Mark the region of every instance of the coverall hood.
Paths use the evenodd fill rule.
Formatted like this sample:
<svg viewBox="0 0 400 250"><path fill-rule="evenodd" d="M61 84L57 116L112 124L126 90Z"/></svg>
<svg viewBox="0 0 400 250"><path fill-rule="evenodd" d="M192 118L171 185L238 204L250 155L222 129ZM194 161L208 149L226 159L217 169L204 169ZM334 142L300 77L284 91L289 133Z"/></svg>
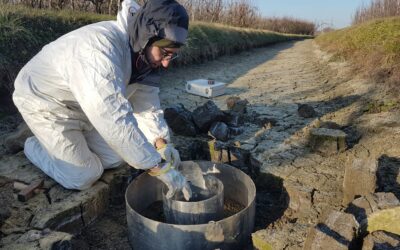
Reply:
<svg viewBox="0 0 400 250"><path fill-rule="evenodd" d="M128 33L131 47L134 53L141 52L148 45L149 41L155 38L166 39L171 41L178 45L182 45L185 43L188 33L189 18L187 12L184 7L174 0L150 0L145 3L143 7L138 10L128 24Z"/></svg>

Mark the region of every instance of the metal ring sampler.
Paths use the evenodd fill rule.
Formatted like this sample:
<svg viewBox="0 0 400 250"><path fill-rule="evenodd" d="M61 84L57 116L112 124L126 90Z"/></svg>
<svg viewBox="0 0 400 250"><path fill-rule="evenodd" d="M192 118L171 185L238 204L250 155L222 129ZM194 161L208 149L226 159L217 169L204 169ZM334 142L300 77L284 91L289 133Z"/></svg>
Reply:
<svg viewBox="0 0 400 250"><path fill-rule="evenodd" d="M191 201L184 200L183 195L177 194L170 199L166 198L167 189L163 189L163 205L165 217L167 223L183 225L203 224L212 221L216 221L223 218L224 200L223 185L221 181L214 176L208 174L204 179L206 183L206 189L203 189L194 185L191 186L193 195Z"/></svg>
<svg viewBox="0 0 400 250"><path fill-rule="evenodd" d="M241 249L247 244L254 227L255 205L256 188L251 178L238 169L228 165L222 164L215 164L220 173L211 174L221 180L224 186L224 195L225 199L231 199L241 204L244 208L235 214L217 221L206 224L184 225L170 224L147 218L141 214L154 202L162 200L162 188L164 184L157 179L146 174L143 174L136 178L128 187L125 195L126 203L129 241L133 249L153 250L151 249L182 250L188 249L192 250L217 249ZM199 162L182 162L183 168L187 169L196 164L206 173L213 169L214 163L205 161Z"/></svg>

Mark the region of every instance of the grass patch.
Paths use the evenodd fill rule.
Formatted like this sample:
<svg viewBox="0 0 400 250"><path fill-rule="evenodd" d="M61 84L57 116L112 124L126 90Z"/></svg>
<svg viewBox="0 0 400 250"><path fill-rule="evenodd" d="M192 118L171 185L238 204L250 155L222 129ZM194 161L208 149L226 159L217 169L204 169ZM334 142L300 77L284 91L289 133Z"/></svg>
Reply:
<svg viewBox="0 0 400 250"><path fill-rule="evenodd" d="M334 57L341 58L352 61L355 66L357 71L364 72L378 82L383 82L396 83L396 88L399 88L398 84L400 81L400 17L393 17L391 18L384 18L371 21L340 30L327 33L317 37L316 41L323 49L334 54Z"/></svg>
<svg viewBox="0 0 400 250"><path fill-rule="evenodd" d="M103 15L91 13L62 10L63 11L57 11L38 9L34 9L24 6L0 4L0 99L12 92L14 79L21 68L31 58L45 45L66 33L85 25L96 22L115 19L115 16ZM184 65L203 61L213 59L219 56L238 52L250 48L264 46L269 44L298 39L310 38L311 36L284 34L273 32L253 29L239 28L216 24L193 22L190 26L190 32L187 46L183 49L181 57L177 60L177 64Z"/></svg>
<svg viewBox="0 0 400 250"><path fill-rule="evenodd" d="M371 114L385 112L389 112L394 110L398 110L400 105L399 106L399 102L396 100L381 100L377 101L370 101L366 106L363 111L366 113Z"/></svg>

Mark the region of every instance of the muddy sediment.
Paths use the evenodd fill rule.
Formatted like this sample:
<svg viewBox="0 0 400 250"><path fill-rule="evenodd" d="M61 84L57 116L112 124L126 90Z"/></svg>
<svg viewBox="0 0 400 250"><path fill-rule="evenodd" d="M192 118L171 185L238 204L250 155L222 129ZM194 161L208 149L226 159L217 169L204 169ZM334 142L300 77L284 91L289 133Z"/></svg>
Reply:
<svg viewBox="0 0 400 250"><path fill-rule="evenodd" d="M166 223L165 217L163 209L163 205L162 201L156 201L143 211L140 213L147 218L158 221ZM226 218L235 214L239 212L243 209L245 208L245 206L231 199L224 199L224 207L223 218Z"/></svg>

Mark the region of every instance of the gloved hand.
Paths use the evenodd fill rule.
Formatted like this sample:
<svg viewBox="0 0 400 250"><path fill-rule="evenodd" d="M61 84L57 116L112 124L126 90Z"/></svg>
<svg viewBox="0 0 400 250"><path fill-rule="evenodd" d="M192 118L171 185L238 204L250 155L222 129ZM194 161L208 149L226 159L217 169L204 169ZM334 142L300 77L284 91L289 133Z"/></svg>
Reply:
<svg viewBox="0 0 400 250"><path fill-rule="evenodd" d="M172 163L174 168L178 168L181 162L180 156L178 151L174 148L172 144L164 144L164 145L158 148L157 147L157 152L162 156L160 157L166 161L166 162L170 162Z"/></svg>
<svg viewBox="0 0 400 250"><path fill-rule="evenodd" d="M172 163L168 162L163 164L161 168L157 170L153 170L149 171L149 174L157 178L167 185L168 191L166 195L166 198L170 199L174 196L176 192L182 191L184 197L187 201L191 198L192 194L189 184L186 180L186 178L178 171L173 167Z"/></svg>

